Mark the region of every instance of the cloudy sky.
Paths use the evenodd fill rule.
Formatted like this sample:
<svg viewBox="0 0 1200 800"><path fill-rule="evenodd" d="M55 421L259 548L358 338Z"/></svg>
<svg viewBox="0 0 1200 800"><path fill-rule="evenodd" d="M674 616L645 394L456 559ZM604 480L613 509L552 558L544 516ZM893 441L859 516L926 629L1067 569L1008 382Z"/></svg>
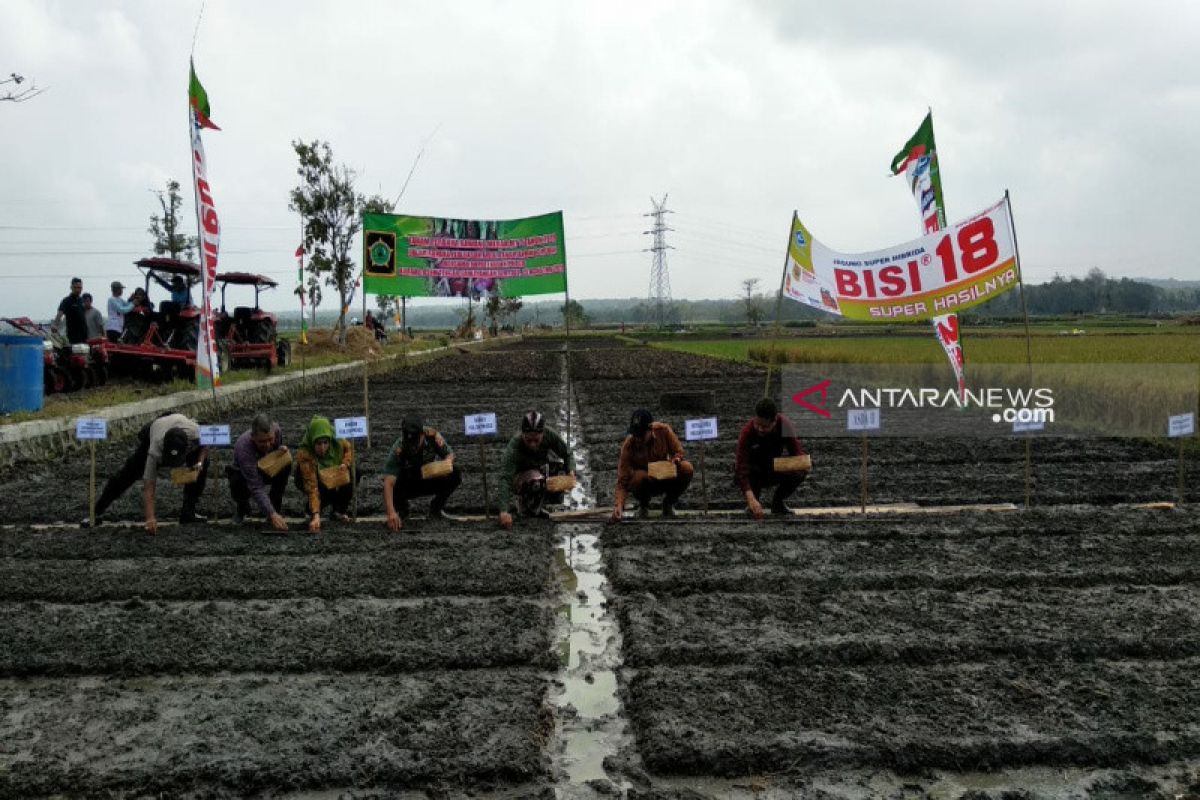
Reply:
<svg viewBox="0 0 1200 800"><path fill-rule="evenodd" d="M840 3L727 0L609 2L357 2L207 0L196 40L195 61L221 132L205 132L211 182L223 223L221 268L266 272L291 284L300 223L286 200L296 181L293 139L329 141L336 159L358 170L360 191L396 196L419 150L425 150L398 212L501 219L564 210L572 297L646 296L651 198L669 194L672 294L685 298L732 297L745 277L776 287L793 208L822 243L847 253L878 249L916 237L917 215L902 179L886 178L890 161L932 106L949 219L966 217L1011 192L1025 274L1032 283L1099 267L1113 276L1198 278L1200 160L1193 154L1200 125L1200 4L1190 0L1144 2ZM135 284L134 260L149 253L148 217L157 210L155 191L173 177L184 184L189 224L192 218L186 105L187 71L201 0L0 0L0 77L16 71L47 91L26 103L0 103L0 315L48 316L74 274L100 296L114 277ZM274 306L294 302L286 289Z"/></svg>

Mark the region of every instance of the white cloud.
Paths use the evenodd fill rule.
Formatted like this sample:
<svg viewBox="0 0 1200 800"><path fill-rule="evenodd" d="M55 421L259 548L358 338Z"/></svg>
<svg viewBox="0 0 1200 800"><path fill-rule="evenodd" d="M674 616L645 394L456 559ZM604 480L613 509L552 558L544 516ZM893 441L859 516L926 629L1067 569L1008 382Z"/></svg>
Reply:
<svg viewBox="0 0 1200 800"><path fill-rule="evenodd" d="M573 297L626 296L647 291L649 197L670 192L672 289L680 297L733 296L746 276L774 286L793 208L826 244L846 251L875 249L916 235L916 214L901 182L885 179L887 163L933 106L950 217L963 217L1011 190L1027 273L1033 281L1099 266L1111 274L1195 277L1197 159L1190 153L1200 121L1199 6L1180 0L1159 3L841 4L719 0L656 2L244 2L207 0L195 58L221 131L205 135L215 196L223 217L225 264L288 276L299 225L286 200L296 178L292 140L328 139L337 159L358 169L362 191L395 195L420 147L435 129L402 206L406 212L479 217L519 216L562 207L567 216ZM19 71L52 89L25 105L0 104L0 223L32 230L0 229L0 313L48 313L63 291L58 273L80 271L100 282L133 274L132 260L146 253L155 189L169 177L190 184L185 118L187 65L199 2L0 0L0 73ZM39 252L85 251L86 256L10 256L46 240L48 226L62 227Z"/></svg>

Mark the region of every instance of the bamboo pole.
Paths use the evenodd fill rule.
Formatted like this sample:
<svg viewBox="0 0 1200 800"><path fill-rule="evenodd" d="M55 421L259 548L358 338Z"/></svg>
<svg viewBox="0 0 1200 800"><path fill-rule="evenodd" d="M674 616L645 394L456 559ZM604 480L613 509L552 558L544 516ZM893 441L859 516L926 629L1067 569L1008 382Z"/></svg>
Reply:
<svg viewBox="0 0 1200 800"><path fill-rule="evenodd" d="M764 387L763 398L770 397L770 384L772 371L774 367L774 359L777 342L781 327L781 312L784 286L786 280L792 235L797 219L798 212L794 209L793 216L793 222L789 230L783 265L775 310L775 321L771 344L768 353L768 359L766 381Z"/></svg>
<svg viewBox="0 0 1200 800"><path fill-rule="evenodd" d="M1027 376L1031 389L1033 381L1031 336L1029 316L1028 312L1023 280L1023 273L1019 251L1016 229L1008 190L1005 189L1005 204L1009 216L1010 230L1013 238L1014 250L1026 342L1027 366ZM1032 445L1030 433L1025 432L1025 508L1030 509L1032 502Z"/></svg>

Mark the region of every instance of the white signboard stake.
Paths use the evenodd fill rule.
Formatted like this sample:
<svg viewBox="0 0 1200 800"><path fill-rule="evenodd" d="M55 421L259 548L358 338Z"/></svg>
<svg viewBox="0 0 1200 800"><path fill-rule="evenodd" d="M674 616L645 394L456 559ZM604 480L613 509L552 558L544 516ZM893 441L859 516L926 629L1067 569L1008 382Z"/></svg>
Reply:
<svg viewBox="0 0 1200 800"><path fill-rule="evenodd" d="M490 513L490 504L489 487L487 477L486 446L484 437L488 435L495 435L498 431L497 418L495 412L486 412L464 416L464 434L469 437L479 437L479 444L481 463L481 469L484 493L484 517ZM505 508L499 511L504 512Z"/></svg>
<svg viewBox="0 0 1200 800"><path fill-rule="evenodd" d="M1177 505L1183 505L1184 501L1185 470L1184 449L1184 437L1195 436L1195 415L1193 411L1185 414L1170 416L1168 422L1168 437L1173 438L1179 438L1180 442L1179 453L1179 479L1177 497Z"/></svg>
<svg viewBox="0 0 1200 800"><path fill-rule="evenodd" d="M864 408L862 409L850 409L847 413L847 430L862 432L862 446L863 444L860 477L860 510L865 515L868 493L868 472L869 452L868 431L881 430L881 410L877 408Z"/></svg>
<svg viewBox="0 0 1200 800"><path fill-rule="evenodd" d="M76 435L78 440L85 440L89 442L90 460L89 501L89 528L94 530L96 522L95 514L96 496L96 441L107 439L107 420L102 418L79 418L76 425Z"/></svg>
<svg viewBox="0 0 1200 800"><path fill-rule="evenodd" d="M335 418L335 435L340 438L351 439L368 438L368 423L366 415L361 417L341 418ZM354 457L351 477L352 491L353 518L357 519L357 485L358 481L357 466L357 448L353 449Z"/></svg>
<svg viewBox="0 0 1200 800"><path fill-rule="evenodd" d="M702 515L707 516L708 508L708 495L707 491L705 463L706 441L718 439L718 418L704 418L685 421L685 440L690 441L700 441L699 465L701 476L702 496L703 500Z"/></svg>

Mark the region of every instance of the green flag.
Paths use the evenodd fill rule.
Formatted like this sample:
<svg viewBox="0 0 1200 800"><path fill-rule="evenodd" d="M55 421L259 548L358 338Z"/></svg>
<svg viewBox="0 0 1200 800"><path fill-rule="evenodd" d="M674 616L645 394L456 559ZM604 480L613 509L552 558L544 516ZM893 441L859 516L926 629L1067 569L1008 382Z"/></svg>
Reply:
<svg viewBox="0 0 1200 800"><path fill-rule="evenodd" d="M918 159L924 155L932 155L935 150L932 122L932 113L929 112L913 136L893 159L891 166L892 174L896 175L905 170L909 162Z"/></svg>
<svg viewBox="0 0 1200 800"><path fill-rule="evenodd" d="M203 127L221 130L210 119L210 107L207 92L197 78L194 67L194 62L190 62L189 102L196 115L197 122Z"/></svg>

